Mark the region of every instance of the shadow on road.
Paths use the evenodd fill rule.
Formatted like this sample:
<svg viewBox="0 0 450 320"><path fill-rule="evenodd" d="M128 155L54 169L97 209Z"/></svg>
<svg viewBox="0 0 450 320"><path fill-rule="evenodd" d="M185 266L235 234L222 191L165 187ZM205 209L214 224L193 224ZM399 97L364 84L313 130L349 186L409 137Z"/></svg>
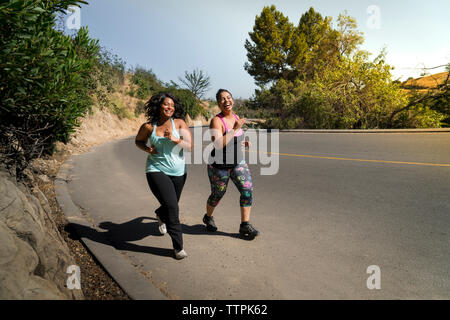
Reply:
<svg viewBox="0 0 450 320"><path fill-rule="evenodd" d="M205 225L201 224L199 224L191 226L183 224L182 223L182 228L183 234L197 235L201 235L222 236L226 236L234 238L240 238L240 237L239 233L228 233L220 231L210 232L207 231Z"/></svg>
<svg viewBox="0 0 450 320"><path fill-rule="evenodd" d="M99 228L107 231L99 231L91 227L75 223L70 223L64 230L68 232L71 239L78 240L82 238L86 238L93 241L111 246L118 250L127 251L147 253L160 256L173 257L173 250L165 248L138 245L130 242L141 240L149 236L154 236L161 237L156 218L144 217L140 217L124 223L118 224L109 221L100 223ZM238 238L240 234L227 233L218 231L214 232L207 232L205 226L200 224L191 226L182 224L183 234L199 235L230 236L228 237ZM144 222L145 219L153 221L151 222Z"/></svg>

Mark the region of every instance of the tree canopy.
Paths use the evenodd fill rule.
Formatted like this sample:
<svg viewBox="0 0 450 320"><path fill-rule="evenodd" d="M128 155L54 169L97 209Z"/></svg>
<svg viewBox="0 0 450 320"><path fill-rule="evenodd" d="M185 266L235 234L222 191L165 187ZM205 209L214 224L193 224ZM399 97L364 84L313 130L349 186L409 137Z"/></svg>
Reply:
<svg viewBox="0 0 450 320"><path fill-rule="evenodd" d="M401 87L400 83L393 81L391 73L392 67L385 62L386 51L382 50L375 58L371 59L371 53L359 49L364 40L362 33L358 31L356 20L345 13L339 15L334 25L332 17L324 17L312 7L302 15L296 26L273 5L264 7L260 15L256 16L253 29L245 43L248 61L243 67L252 76L259 87L251 101L252 106L274 111L267 124L276 127L329 128L355 128L418 127L440 126L444 116L438 110L427 105L416 108L414 103L408 108L403 108L410 103L411 98Z"/></svg>

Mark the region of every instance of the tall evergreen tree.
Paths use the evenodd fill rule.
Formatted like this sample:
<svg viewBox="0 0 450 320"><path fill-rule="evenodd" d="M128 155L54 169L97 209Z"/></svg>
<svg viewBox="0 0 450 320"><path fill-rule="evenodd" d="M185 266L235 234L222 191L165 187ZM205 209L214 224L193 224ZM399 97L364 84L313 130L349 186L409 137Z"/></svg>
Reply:
<svg viewBox="0 0 450 320"><path fill-rule="evenodd" d="M254 77L257 85L261 86L284 77L287 77L290 70L288 59L292 42L292 38L294 31L294 27L282 13L276 10L276 6L272 6L263 8L260 16L256 16L253 32L248 33L252 42L246 39L245 46L247 53L248 62L244 66L248 73Z"/></svg>

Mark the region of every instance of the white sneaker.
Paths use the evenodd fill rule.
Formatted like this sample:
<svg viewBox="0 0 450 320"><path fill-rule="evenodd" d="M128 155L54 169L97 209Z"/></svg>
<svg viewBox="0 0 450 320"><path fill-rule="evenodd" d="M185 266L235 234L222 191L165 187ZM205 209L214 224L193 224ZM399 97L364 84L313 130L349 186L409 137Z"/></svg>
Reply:
<svg viewBox="0 0 450 320"><path fill-rule="evenodd" d="M162 222L158 215L156 215L158 221L159 229L160 233L162 234L166 234L167 232L166 224Z"/></svg>
<svg viewBox="0 0 450 320"><path fill-rule="evenodd" d="M175 256L176 259L180 260L185 258L186 256L187 258L187 254L183 249L179 251L174 250Z"/></svg>

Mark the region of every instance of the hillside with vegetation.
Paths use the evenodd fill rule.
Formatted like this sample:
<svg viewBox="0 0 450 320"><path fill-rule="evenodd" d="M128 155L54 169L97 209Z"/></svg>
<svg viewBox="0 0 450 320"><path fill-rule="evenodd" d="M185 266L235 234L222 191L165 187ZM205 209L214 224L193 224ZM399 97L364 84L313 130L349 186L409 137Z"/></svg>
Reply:
<svg viewBox="0 0 450 320"><path fill-rule="evenodd" d="M402 83L402 88L409 90L417 90L426 93L432 90L437 90L439 86L445 84L448 80L449 72L435 73L437 74L428 75L417 78L410 78L406 81Z"/></svg>
<svg viewBox="0 0 450 320"><path fill-rule="evenodd" d="M0 110L0 155L2 162L8 170L20 179L22 173L33 159L53 154L58 143L66 144L73 140L79 140L80 126L99 114L114 116L126 126L134 122L143 122L144 103L157 91L168 91L178 96L185 106L189 121L197 118L201 120L209 117L209 103L202 103L190 90L181 88L173 80L168 84L161 82L152 71L139 67L127 71L124 61L101 46L99 41L90 37L88 28L82 28L72 35L66 34L56 26L56 17L72 5L79 5L86 2L71 0L40 1L12 0L0 3L1 20L0 25L2 49L0 53L0 75L1 79L0 96L2 102ZM118 131L110 126L119 123L113 121L102 126L104 137L108 136L108 131Z"/></svg>
<svg viewBox="0 0 450 320"><path fill-rule="evenodd" d="M405 106L397 110L391 115L391 119L398 114L407 112L410 117L413 118L415 113L420 112L427 109L432 110L440 117L440 127L450 127L450 105L449 80L450 72L443 72L424 76L415 79L411 78L401 84L402 90L408 95L408 104Z"/></svg>
<svg viewBox="0 0 450 320"><path fill-rule="evenodd" d="M449 79L445 75L432 93L418 88L411 90L404 90L405 84L393 79L391 72L392 67L386 63L386 54L384 50L373 58L370 53L361 49L364 39L362 33L358 30L356 21L344 12L335 21L330 17L324 17L312 8L303 14L296 25L289 21L287 17L273 6L264 7L260 15L256 16L254 26L245 44L248 61L245 65L245 70L253 77L258 88L254 95L243 109L248 114L267 119L264 127L271 128L344 129L403 128L424 128L450 126L449 93ZM414 81L410 81L406 86L410 88ZM431 78L423 81L432 82Z"/></svg>
<svg viewBox="0 0 450 320"><path fill-rule="evenodd" d="M2 240L0 268L0 299L129 299L126 295L92 257L73 232L56 200L54 180L62 163L72 154L86 151L91 147L110 140L135 134L142 123L146 121L143 111L144 104L155 92L164 90L176 94L186 106L188 122L194 119L206 122L210 114L210 103L200 101L191 91L179 87L173 82L166 84L160 81L152 71L137 67L131 70L126 70L124 61L101 46L99 41L90 37L88 29L82 28L73 34L66 34L56 26L57 16L65 13L69 6L86 4L86 1L66 0L10 0L0 2L0 161L0 206L2 210L0 217L0 236ZM67 267L71 265L80 265L82 276L81 281L82 291L70 290L66 286Z"/></svg>

